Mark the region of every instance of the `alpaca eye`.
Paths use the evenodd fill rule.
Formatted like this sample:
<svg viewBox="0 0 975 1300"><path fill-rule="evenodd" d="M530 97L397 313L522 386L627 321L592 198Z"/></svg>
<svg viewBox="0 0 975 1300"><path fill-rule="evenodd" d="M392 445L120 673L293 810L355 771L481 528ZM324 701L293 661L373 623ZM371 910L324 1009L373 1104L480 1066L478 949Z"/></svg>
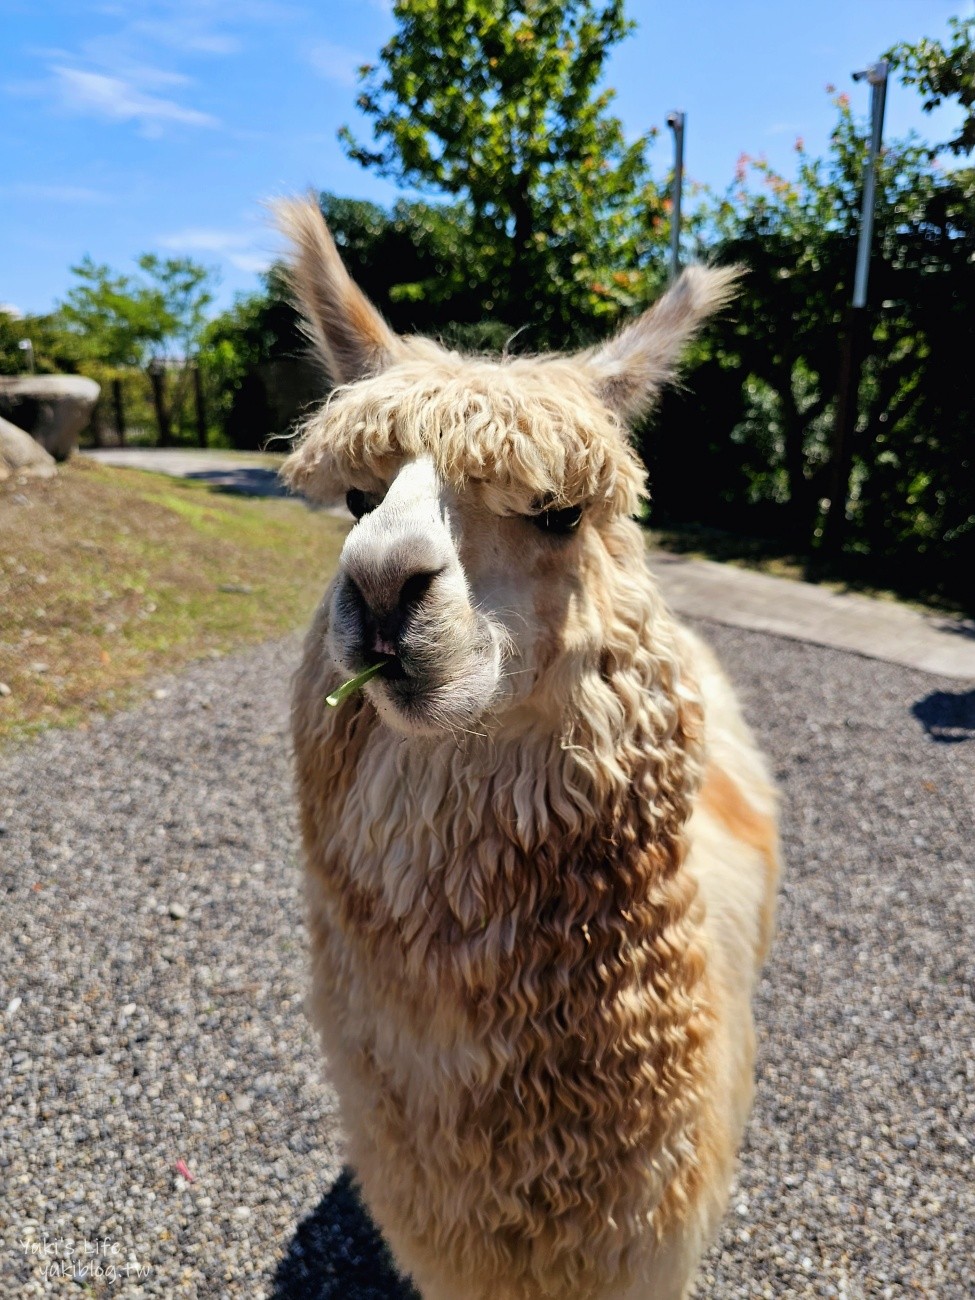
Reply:
<svg viewBox="0 0 975 1300"><path fill-rule="evenodd" d="M577 528L581 520L583 511L581 506L571 506L563 509L547 509L528 517L531 523L541 531L557 535L567 535Z"/></svg>
<svg viewBox="0 0 975 1300"><path fill-rule="evenodd" d="M376 502L363 491L358 489L350 489L346 494L346 506L357 521L375 508Z"/></svg>

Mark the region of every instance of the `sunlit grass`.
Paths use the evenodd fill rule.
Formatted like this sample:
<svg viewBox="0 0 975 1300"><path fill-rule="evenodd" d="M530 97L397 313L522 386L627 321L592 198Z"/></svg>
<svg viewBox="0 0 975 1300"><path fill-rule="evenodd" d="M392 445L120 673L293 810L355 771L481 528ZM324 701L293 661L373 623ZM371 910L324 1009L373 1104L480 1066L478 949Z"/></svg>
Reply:
<svg viewBox="0 0 975 1300"><path fill-rule="evenodd" d="M147 679L201 657L216 655L287 632L306 623L333 570L347 525L290 500L241 498L199 484L136 471L115 469L76 457L53 479L0 485L0 680L11 692L0 697L0 742L28 734L42 727L79 723L94 711L119 707L135 698Z"/></svg>

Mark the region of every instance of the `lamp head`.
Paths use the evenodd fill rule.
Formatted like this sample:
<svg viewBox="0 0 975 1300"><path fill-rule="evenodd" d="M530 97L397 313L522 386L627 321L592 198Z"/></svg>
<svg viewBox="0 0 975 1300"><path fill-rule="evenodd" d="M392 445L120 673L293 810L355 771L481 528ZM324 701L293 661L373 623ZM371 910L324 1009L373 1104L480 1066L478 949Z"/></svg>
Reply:
<svg viewBox="0 0 975 1300"><path fill-rule="evenodd" d="M857 71L852 74L853 81L858 81L866 80L870 86L879 86L886 82L890 66L886 60L881 60L865 69Z"/></svg>

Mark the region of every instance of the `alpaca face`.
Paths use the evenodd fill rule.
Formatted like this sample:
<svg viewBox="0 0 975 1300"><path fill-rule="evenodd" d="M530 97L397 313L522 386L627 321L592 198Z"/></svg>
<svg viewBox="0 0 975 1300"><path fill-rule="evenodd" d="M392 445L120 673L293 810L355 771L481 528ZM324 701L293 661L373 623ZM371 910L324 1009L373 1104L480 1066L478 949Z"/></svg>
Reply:
<svg viewBox="0 0 975 1300"><path fill-rule="evenodd" d="M382 719L394 730L408 734L427 734L449 729L471 729L499 698L505 627L486 603L478 600L460 557L466 520L463 507L439 476L430 455L404 462L393 471L389 482L370 494L351 487L347 493L353 513L359 516L342 550L339 575L333 590L328 644L333 661L352 674L381 659L387 666L366 687Z"/></svg>
<svg viewBox="0 0 975 1300"><path fill-rule="evenodd" d="M562 686L568 689L567 659L577 676L588 670L599 654L601 618L580 572L595 565L606 569L606 548L601 528L581 506L544 511L487 483L454 488L439 474L433 457L427 454L391 467L388 481L375 481L371 491L350 487L346 496L357 520L345 542L331 599L327 650L346 676L384 659L387 665L365 688L384 722L399 733L416 735L491 729L521 710L523 724L548 703L538 689L546 666L556 660L562 664Z"/></svg>
<svg viewBox="0 0 975 1300"><path fill-rule="evenodd" d="M403 735L436 735L445 731L486 733L505 726L555 725L569 693L598 668L606 613L615 605L615 584L626 580L611 555L623 544L639 564L642 545L636 528L602 505L559 501L548 508L527 490L486 480L454 485L440 472L432 453L411 459L393 458L367 481L349 469L346 498L356 520L344 545L331 598L327 649L343 676L350 676L381 660L386 666L364 688L384 723Z"/></svg>
<svg viewBox="0 0 975 1300"><path fill-rule="evenodd" d="M357 520L347 540L331 596L328 647L337 674L353 674L382 659L384 667L364 688L385 724L403 735L431 735L447 730L486 731L517 716L530 727L532 706L557 713L586 673L598 673L604 612L618 599L633 600L627 566L640 563L641 547L635 527L625 522L645 494L644 472L628 440L625 425L648 409L698 325L730 296L736 272L693 268L649 311L600 348L570 356L488 359L449 353L429 340L397 337L348 276L315 202L282 204L278 214L295 247L290 278L310 336L336 389L304 424L304 436L284 468L284 478L314 501L346 499Z"/></svg>

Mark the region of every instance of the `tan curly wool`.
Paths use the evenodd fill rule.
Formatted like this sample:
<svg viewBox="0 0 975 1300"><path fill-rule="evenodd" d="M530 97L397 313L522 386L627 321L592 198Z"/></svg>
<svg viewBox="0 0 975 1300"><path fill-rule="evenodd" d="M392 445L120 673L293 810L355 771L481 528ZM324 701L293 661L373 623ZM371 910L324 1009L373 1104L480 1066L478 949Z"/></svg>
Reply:
<svg viewBox="0 0 975 1300"><path fill-rule="evenodd" d="M335 391L326 405L305 420L303 455L287 471L293 486L320 501L335 501L352 485L368 490L388 479L391 467L405 458L430 452L443 479L462 490L474 483L490 490L501 504L508 495L519 510L535 498L600 507L615 514L633 514L644 492L644 472L610 412L596 402L579 366L564 358L492 360L468 358L436 348L428 359L408 357L381 373ZM411 340L414 352L423 340Z"/></svg>
<svg viewBox="0 0 975 1300"><path fill-rule="evenodd" d="M573 600L555 600L542 580L534 588L529 715L501 713L481 732L410 742L391 737L365 694L334 710L323 701L343 675L326 650L332 591L327 592L308 636L294 695L293 725L313 953L312 1011L342 1103L350 1156L371 1212L426 1300L680 1300L721 1215L751 1094L753 1043L750 997L772 926L777 858L774 793L726 681L703 644L673 623L646 569L641 531L627 516L644 487L621 425L673 367L647 343L642 382L611 355L495 362L458 357L425 342L394 340L372 308L354 299L316 211L296 203L284 215L296 243L295 285L333 376L348 381L310 420L285 472L292 481L323 500L351 487L376 490L402 461L427 451L456 492L477 491L497 516L529 510L538 498L588 506L584 535L559 555L572 568ZM678 348L696 322L686 312L671 327ZM708 306L727 297L728 277L717 276ZM311 283L315 253L333 262Z"/></svg>

